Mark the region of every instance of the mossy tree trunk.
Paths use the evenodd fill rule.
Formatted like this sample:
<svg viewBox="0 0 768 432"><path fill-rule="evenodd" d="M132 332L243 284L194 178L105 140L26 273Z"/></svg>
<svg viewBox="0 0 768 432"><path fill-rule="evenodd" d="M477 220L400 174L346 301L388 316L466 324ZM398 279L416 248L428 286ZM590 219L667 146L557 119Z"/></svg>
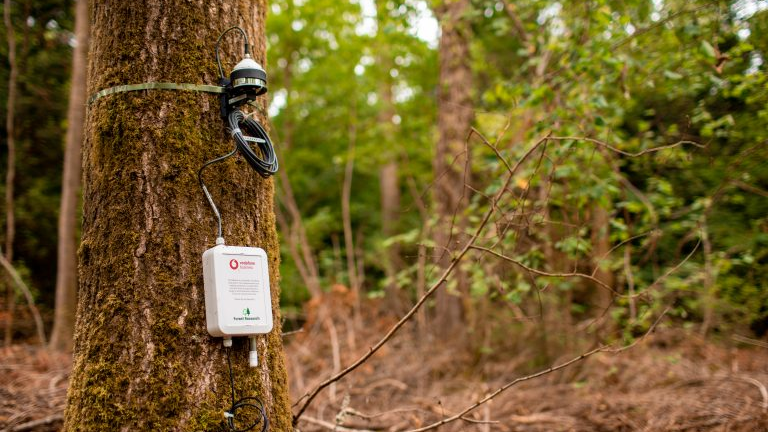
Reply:
<svg viewBox="0 0 768 432"><path fill-rule="evenodd" d="M98 100L88 108L83 155L84 207L74 359L64 430L181 431L217 430L230 401L226 362L220 340L209 336L205 327L201 253L215 244L215 222L196 181L197 170L205 161L228 151L234 146L219 117L217 96L200 93L154 90L111 95ZM266 0L210 1L154 0L138 2L90 0L91 43L88 79L88 94L116 85L157 81L184 83L217 83L213 47L220 32L233 25L241 25L251 37L255 59L264 64ZM235 338L232 356L237 396L257 396L265 402L272 431L289 431L291 419L280 331L278 276L279 257L273 209L273 181L261 179L247 164L231 159L206 171L206 179L222 213L227 244L261 247L268 253L275 325L272 333L259 337L260 367L247 368L247 339ZM231 68L242 52L242 41L233 33L222 42L225 68Z"/></svg>

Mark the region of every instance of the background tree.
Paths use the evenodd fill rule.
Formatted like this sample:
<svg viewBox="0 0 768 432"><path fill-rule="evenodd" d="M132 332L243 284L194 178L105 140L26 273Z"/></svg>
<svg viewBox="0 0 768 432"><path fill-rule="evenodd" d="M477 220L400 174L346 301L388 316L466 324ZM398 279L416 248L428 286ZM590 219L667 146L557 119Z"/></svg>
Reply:
<svg viewBox="0 0 768 432"><path fill-rule="evenodd" d="M197 169L205 162L230 150L233 145L220 120L218 99L212 95L173 91L151 91L119 94L100 99L89 107L84 148L84 219L80 258L81 267L74 359L65 424L65 430L120 428L139 430L211 430L222 421L221 411L229 406L229 378L221 340L209 337L205 327L201 254L215 243L214 221L197 183ZM251 37L254 59L264 64L266 1L248 1L195 4L179 1L138 4L90 1L91 30L89 94L114 85L154 81L204 83L217 82L213 48L219 33L233 25L241 25ZM279 295L279 253L272 207L273 181L262 179L244 164L229 162L205 173L213 195L222 210L225 237L230 243L263 247L268 252L275 324L273 333L257 338L261 361L257 369L248 369L244 339L235 339L232 358L237 396L256 395L264 402L272 430L290 430L290 417L280 330ZM242 40L233 36L222 41L224 63L229 67L242 55ZM242 420L254 417L254 412L240 415Z"/></svg>
<svg viewBox="0 0 768 432"><path fill-rule="evenodd" d="M435 231L435 256L440 268L446 268L453 259L453 253L465 243L465 213L469 200L469 187L471 180L470 149L466 140L473 120L472 77L470 49L471 29L468 19L471 3L467 0L445 0L434 9L442 27L439 49L438 117L438 137L434 154L433 171L435 176L433 199L437 219ZM467 289L464 271L458 271L454 286L446 286L437 293L435 330L443 336L453 336L462 320L462 300Z"/></svg>
<svg viewBox="0 0 768 432"><path fill-rule="evenodd" d="M3 14L6 31L6 39L8 43L8 57L9 67L8 94L6 106L6 127L7 159L5 185L5 216L6 221L4 254L7 261L12 262L15 230L14 188L16 163L15 126L16 98L18 70L16 54L16 38L13 23L11 19L11 0L5 0ZM5 333L5 346L9 345L12 340L12 331L15 300L15 291L10 282L6 284L7 293L6 298L8 310L8 315Z"/></svg>
<svg viewBox="0 0 768 432"><path fill-rule="evenodd" d="M15 232L13 265L32 292L44 318L51 317L55 295L56 266L52 265L56 260L57 215L61 190L63 143L69 89L67 85L71 70L74 8L68 2L50 1L28 1L11 2L10 12L17 48L18 75L15 110L16 165L14 186ZM15 319L12 329L3 318L4 331L13 332L14 337L24 339L35 332L26 307L17 308L17 315L24 319ZM3 42L0 46L0 54L6 63L8 58L6 31L0 33ZM10 68L0 68L0 81L9 82ZM0 99L8 100L8 87L0 85ZM7 154L4 150L0 155L3 166L7 166ZM20 304L26 302L17 295L16 302ZM5 137L5 121L1 127ZM1 216L5 225L5 210Z"/></svg>
<svg viewBox="0 0 768 432"><path fill-rule="evenodd" d="M77 283L77 256L79 209L79 199L81 168L81 144L83 137L86 95L86 75L88 40L88 8L86 0L77 0L75 8L75 39L76 43L73 53L69 103L67 115L67 130L65 148L58 235L55 312L50 344L53 349L68 351L72 349L76 309Z"/></svg>

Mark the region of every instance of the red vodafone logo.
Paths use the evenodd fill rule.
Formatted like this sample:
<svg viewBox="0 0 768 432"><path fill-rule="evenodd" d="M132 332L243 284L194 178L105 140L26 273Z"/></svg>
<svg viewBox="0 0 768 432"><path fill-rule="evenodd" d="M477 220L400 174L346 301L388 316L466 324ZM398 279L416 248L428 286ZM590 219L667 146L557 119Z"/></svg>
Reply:
<svg viewBox="0 0 768 432"><path fill-rule="evenodd" d="M238 261L236 259L232 259L231 261L230 259L229 265L231 269L236 270L238 269L239 265Z"/></svg>

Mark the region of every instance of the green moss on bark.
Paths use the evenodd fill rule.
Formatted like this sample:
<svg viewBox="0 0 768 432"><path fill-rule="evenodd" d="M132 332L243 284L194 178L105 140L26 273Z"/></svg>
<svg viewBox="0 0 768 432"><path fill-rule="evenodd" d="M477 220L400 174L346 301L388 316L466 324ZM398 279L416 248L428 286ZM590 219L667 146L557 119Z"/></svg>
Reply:
<svg viewBox="0 0 768 432"><path fill-rule="evenodd" d="M102 98L88 108L84 156L84 217L80 261L80 285L74 361L64 430L214 430L222 420L222 412L229 407L229 382L220 339L212 339L205 330L201 253L213 245L215 222L196 181L197 170L203 162L231 150L232 144L219 118L217 96L187 92L154 90L119 94ZM220 31L233 24L244 24L257 44L253 53L263 61L264 2L190 2L153 0L144 4L110 1L91 2L92 42L89 78L90 93L114 85L152 81L215 83L213 45ZM269 253L275 323L258 371L248 368L245 341L237 341L232 354L238 396L255 395L266 401L272 430L289 431L291 416L280 332L278 272L279 252L272 209L273 181L261 179L243 163L228 162L206 172L206 179L224 217L224 231L229 243L261 247ZM254 22L225 22L237 17L255 17Z"/></svg>

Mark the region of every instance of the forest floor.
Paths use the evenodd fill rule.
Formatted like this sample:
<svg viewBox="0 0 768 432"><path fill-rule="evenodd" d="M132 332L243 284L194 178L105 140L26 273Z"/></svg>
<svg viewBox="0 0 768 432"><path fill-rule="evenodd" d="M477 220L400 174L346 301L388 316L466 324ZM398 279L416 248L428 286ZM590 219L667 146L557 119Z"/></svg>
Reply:
<svg viewBox="0 0 768 432"><path fill-rule="evenodd" d="M706 341L685 330L660 329L630 349L620 352L601 352L557 371L518 384L458 420L439 427L438 431L531 431L768 431L768 346L759 341L752 345ZM459 349L456 342L438 344L416 331L414 323L408 323L404 329L358 370L321 392L301 418L300 431L393 431L420 428L458 413L504 384L575 357L589 348L533 361L532 354L538 348L519 342L516 350L467 354L473 350ZM304 331L284 337L293 401L341 367L350 363L368 350L395 321L371 316L355 324L349 313L338 314L349 308L347 300L331 296L321 305L309 305ZM71 362L69 357L42 353L36 346L19 344L0 350L0 431L52 431L60 429ZM334 310L332 321L320 310Z"/></svg>

